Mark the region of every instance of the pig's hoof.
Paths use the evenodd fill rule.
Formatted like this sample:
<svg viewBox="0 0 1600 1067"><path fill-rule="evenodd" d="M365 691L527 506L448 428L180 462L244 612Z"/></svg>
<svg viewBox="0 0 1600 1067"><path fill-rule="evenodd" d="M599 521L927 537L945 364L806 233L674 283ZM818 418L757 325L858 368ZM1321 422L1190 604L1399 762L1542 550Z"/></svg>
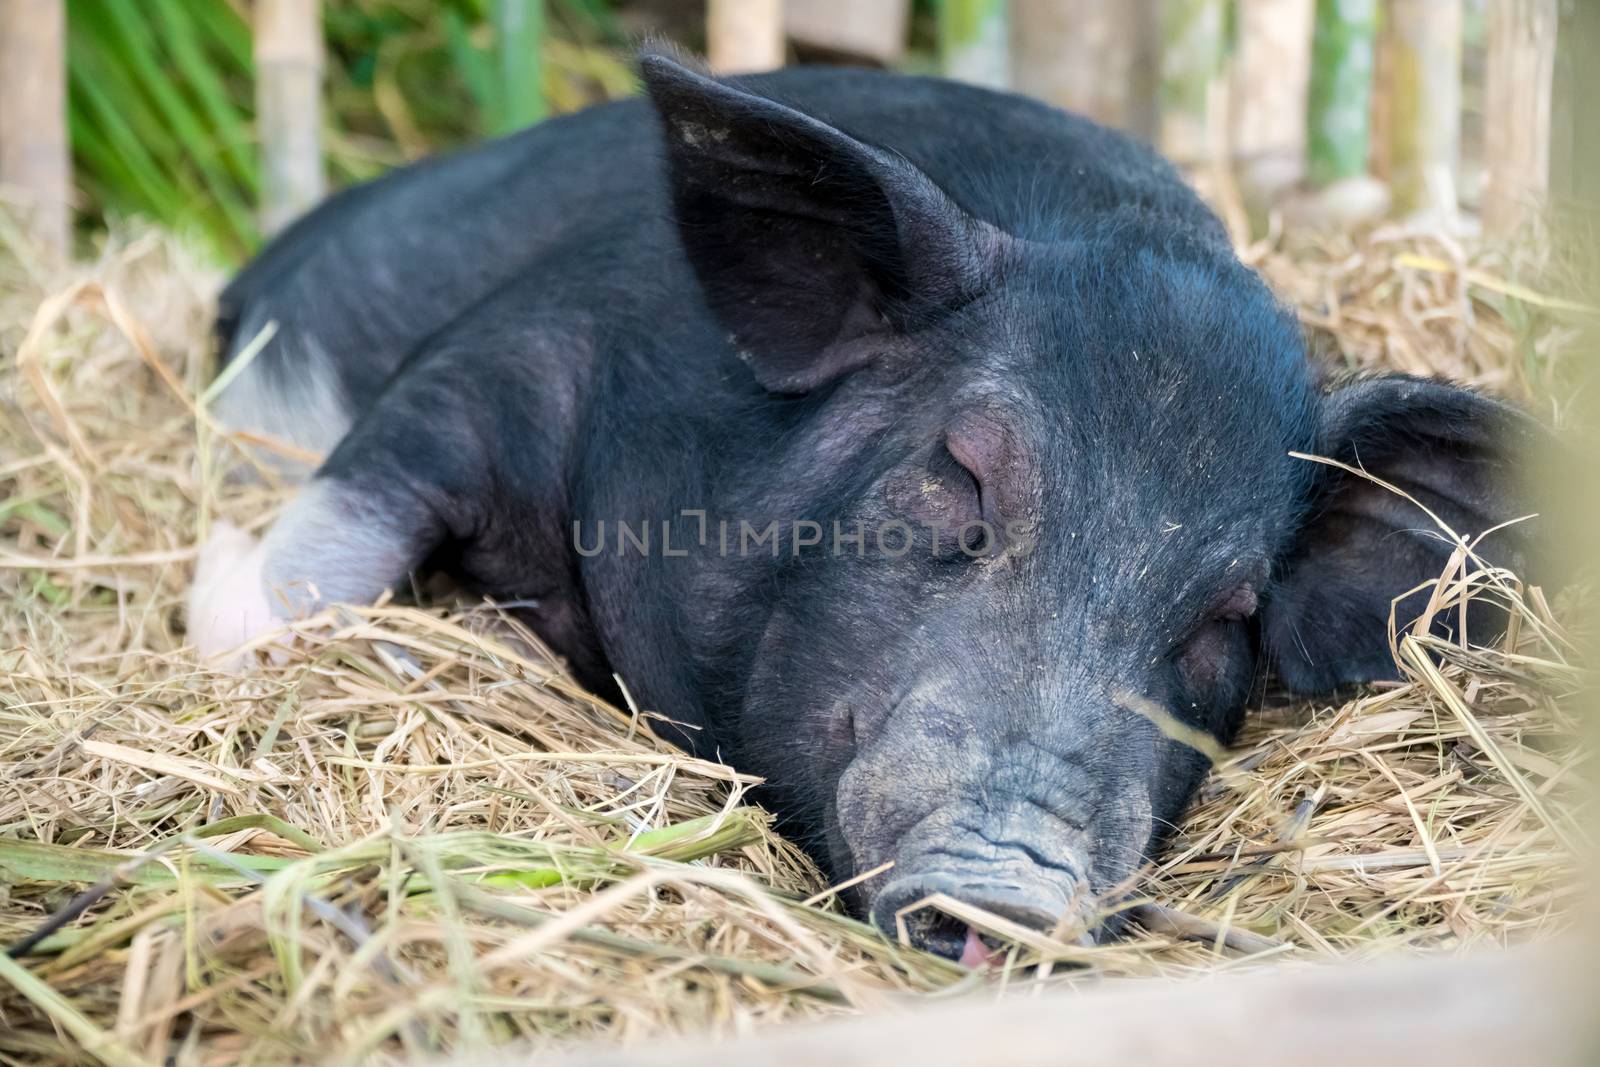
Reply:
<svg viewBox="0 0 1600 1067"><path fill-rule="evenodd" d="M283 626L283 620L272 611L263 581L264 548L254 537L227 522L217 522L199 555L194 582L187 603L188 634L199 655L227 669L238 670L247 665L247 653L240 652L240 646L263 634Z"/></svg>

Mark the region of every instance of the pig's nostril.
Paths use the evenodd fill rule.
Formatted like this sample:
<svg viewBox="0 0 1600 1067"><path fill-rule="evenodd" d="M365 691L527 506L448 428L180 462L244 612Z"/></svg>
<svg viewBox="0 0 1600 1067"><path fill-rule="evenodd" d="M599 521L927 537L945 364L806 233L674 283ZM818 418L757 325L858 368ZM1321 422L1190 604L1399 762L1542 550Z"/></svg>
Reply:
<svg viewBox="0 0 1600 1067"><path fill-rule="evenodd" d="M953 959L958 958L964 944L967 928L965 924L929 906L917 907L918 902L946 889L934 882L920 879L900 879L885 887L873 903L872 920L890 940L900 940L902 936L914 946Z"/></svg>
<svg viewBox="0 0 1600 1067"><path fill-rule="evenodd" d="M926 951L950 959L958 959L962 954L966 941L968 925L929 908L908 916L908 934L913 945Z"/></svg>

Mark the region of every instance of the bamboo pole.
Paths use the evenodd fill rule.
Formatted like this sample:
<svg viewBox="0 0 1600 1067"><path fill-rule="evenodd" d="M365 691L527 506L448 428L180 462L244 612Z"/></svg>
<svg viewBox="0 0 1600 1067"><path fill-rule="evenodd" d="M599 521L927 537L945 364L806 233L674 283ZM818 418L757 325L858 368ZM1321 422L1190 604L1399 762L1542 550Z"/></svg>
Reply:
<svg viewBox="0 0 1600 1067"><path fill-rule="evenodd" d="M45 254L64 261L70 250L70 214L71 170L66 107L66 33L64 0L0 0L0 201L15 205L29 233Z"/></svg>
<svg viewBox="0 0 1600 1067"><path fill-rule="evenodd" d="M1370 144L1370 115L1377 8L1376 0L1317 0L1307 121L1307 176L1316 187L1366 174Z"/></svg>
<svg viewBox="0 0 1600 1067"><path fill-rule="evenodd" d="M495 0L493 7L496 65L500 79L500 112L496 119L496 133L508 133L537 122L545 116L546 110L542 79L542 49L544 33L544 5L542 0Z"/></svg>
<svg viewBox="0 0 1600 1067"><path fill-rule="evenodd" d="M1517 229L1531 217L1548 191L1553 74L1558 22L1558 0L1490 0L1487 55L1485 116L1487 177L1482 210L1486 230L1504 235Z"/></svg>
<svg viewBox="0 0 1600 1067"><path fill-rule="evenodd" d="M784 65L785 43L783 0L707 0L707 35L708 57L712 70L720 74L740 74L775 69Z"/></svg>
<svg viewBox="0 0 1600 1067"><path fill-rule="evenodd" d="M1229 141L1247 187L1269 193L1297 182L1304 171L1307 106L1310 77L1314 0L1236 0L1237 29L1235 51L1229 73L1230 96Z"/></svg>
<svg viewBox="0 0 1600 1067"><path fill-rule="evenodd" d="M1012 84L1008 0L938 0L938 25L940 52L944 73L952 78L993 88L1008 88Z"/></svg>
<svg viewBox="0 0 1600 1067"><path fill-rule="evenodd" d="M787 35L797 43L834 53L867 58L885 65L894 64L904 57L910 20L910 0L784 0L784 18Z"/></svg>
<svg viewBox="0 0 1600 1067"><path fill-rule="evenodd" d="M1210 141L1210 104L1215 86L1222 73L1225 48L1225 8L1221 0L1167 0L1163 10L1160 97L1160 144L1163 151L1181 164L1206 160Z"/></svg>
<svg viewBox="0 0 1600 1067"><path fill-rule="evenodd" d="M1600 3L1572 3L1564 9L1557 33L1554 93L1552 101L1552 128L1550 195L1591 213L1600 209L1600 124L1587 110L1587 105L1600 99L1600 64L1593 60L1600 51ZM1591 253L1600 255L1600 249L1590 249Z"/></svg>
<svg viewBox="0 0 1600 1067"><path fill-rule="evenodd" d="M1159 134L1160 116L1159 95L1161 76L1162 41L1161 36L1163 11L1166 0L1132 0L1127 6L1132 9L1131 18L1135 43L1133 51L1128 123L1126 128L1150 143L1156 143Z"/></svg>
<svg viewBox="0 0 1600 1067"><path fill-rule="evenodd" d="M1456 180L1460 152L1461 76L1463 21L1463 0L1390 0L1384 38L1388 82L1385 161L1394 208L1401 213L1453 217L1457 209Z"/></svg>
<svg viewBox="0 0 1600 1067"><path fill-rule="evenodd" d="M254 13L257 121L262 163L262 226L264 234L272 235L314 205L325 195L324 170L321 146L321 93L323 66L320 0L256 0Z"/></svg>
<svg viewBox="0 0 1600 1067"><path fill-rule="evenodd" d="M1012 50L1016 90L1108 125L1127 129L1136 126L1139 106L1135 65L1139 57L1141 3L1106 3L1102 0L1012 0Z"/></svg>

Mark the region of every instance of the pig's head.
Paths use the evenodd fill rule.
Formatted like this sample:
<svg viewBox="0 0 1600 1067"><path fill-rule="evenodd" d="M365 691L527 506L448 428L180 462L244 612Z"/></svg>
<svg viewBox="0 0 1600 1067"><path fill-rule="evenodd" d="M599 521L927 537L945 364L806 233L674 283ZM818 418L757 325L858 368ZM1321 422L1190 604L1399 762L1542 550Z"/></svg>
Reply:
<svg viewBox="0 0 1600 1067"><path fill-rule="evenodd" d="M1327 387L1308 364L1298 326L1180 194L1080 218L978 219L911 163L790 108L648 58L645 77L664 122L679 231L710 303L769 402L758 447L740 447L750 515L816 520L826 533L812 549L744 560L744 645L760 634L731 687L741 717L724 747L777 782L788 810L806 818L841 878L893 863L858 889L860 906L891 934L903 913L920 942L953 955L968 941L965 927L914 906L941 892L1030 926L1052 928L1125 883L1180 812L1207 765L1195 736L1227 740L1269 663L1290 687L1308 692L1395 675L1386 632L1392 601L1440 575L1450 551L1421 504L1461 534L1478 534L1520 513L1508 491L1511 444L1532 431L1515 411L1455 387L1407 378L1365 378ZM1413 500L1341 468L1295 457L1301 451L1360 466ZM1505 532L1482 547L1504 561L1519 548ZM1397 607L1402 624L1418 613L1419 593Z"/></svg>

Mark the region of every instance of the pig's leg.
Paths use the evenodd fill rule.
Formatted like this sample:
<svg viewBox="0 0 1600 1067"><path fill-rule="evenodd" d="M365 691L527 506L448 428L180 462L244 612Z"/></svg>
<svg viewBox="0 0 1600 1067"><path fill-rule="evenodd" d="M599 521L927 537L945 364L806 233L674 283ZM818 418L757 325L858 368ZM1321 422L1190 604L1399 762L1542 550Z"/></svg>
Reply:
<svg viewBox="0 0 1600 1067"><path fill-rule="evenodd" d="M215 656L331 603L367 604L404 581L443 535L430 507L403 487L368 488L352 480L323 474L312 480L287 506L273 528L259 542L236 528L221 523L201 553L187 610L190 638L202 656Z"/></svg>
<svg viewBox="0 0 1600 1067"><path fill-rule="evenodd" d="M592 346L585 319L557 312L538 313L529 294L517 288L406 364L372 405L360 413L321 468L259 544L229 531L202 558L189 612L192 640L204 654L222 651L330 603L368 604L426 563L437 562L466 588L500 600L538 601L534 626L580 665L588 648L586 625L569 555L565 459L578 407L577 378L586 371Z"/></svg>

